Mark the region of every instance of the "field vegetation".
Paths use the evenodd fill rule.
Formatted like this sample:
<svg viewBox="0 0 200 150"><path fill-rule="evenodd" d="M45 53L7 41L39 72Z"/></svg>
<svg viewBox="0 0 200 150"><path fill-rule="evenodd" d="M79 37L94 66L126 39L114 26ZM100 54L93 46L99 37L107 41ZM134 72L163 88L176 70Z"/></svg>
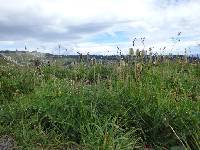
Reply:
<svg viewBox="0 0 200 150"><path fill-rule="evenodd" d="M127 61L122 60L112 63L106 61L102 63L99 59L91 62L86 62L79 60L73 65L66 67L50 63L52 65L30 66L18 66L15 64L8 64L1 60L0 71L0 137L9 136L12 140L12 145L17 149L86 149L103 150L122 149L126 150L139 149L187 149L195 150L200 149L200 66L199 62L188 62L187 58L183 59L170 59L167 57L158 57L154 60L150 58L146 60L144 55L137 53L133 60L131 55Z"/></svg>

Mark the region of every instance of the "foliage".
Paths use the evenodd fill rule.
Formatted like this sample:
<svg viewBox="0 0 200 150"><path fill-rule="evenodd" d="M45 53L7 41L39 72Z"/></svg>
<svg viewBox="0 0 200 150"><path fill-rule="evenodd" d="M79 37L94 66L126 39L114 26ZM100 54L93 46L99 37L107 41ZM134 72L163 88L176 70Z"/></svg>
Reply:
<svg viewBox="0 0 200 150"><path fill-rule="evenodd" d="M0 72L0 98L1 102L0 111L0 135L12 135L17 142L18 148L29 149L62 149L66 148L77 149L143 149L147 148L164 149L169 149L174 146L181 146L188 149L200 149L200 112L200 68L199 64L191 64L187 63L183 64L166 61L157 65L150 63L142 63L142 70L139 75L135 70L136 63L129 63L124 66L116 64L97 64L93 65L81 63L70 68L66 68L55 66L44 66L39 69L23 67L13 67L5 68L1 67ZM141 77L136 80L136 75Z"/></svg>

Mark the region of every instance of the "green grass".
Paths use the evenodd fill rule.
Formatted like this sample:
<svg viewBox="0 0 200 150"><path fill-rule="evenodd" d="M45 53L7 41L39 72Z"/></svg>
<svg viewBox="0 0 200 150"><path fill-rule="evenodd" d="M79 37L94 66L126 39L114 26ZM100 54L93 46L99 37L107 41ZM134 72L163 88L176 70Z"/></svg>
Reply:
<svg viewBox="0 0 200 150"><path fill-rule="evenodd" d="M102 65L98 64L91 66L83 64L79 64L69 69L54 66L41 68L41 72L33 68L18 67L0 68L0 85L1 89L0 94L0 135L10 135L15 139L19 149L71 149L75 148L82 149L143 149L147 147L158 149L169 149L174 146L182 146L187 149L200 149L200 68L199 64L182 64L170 62L161 64L154 66L151 64L144 64L140 80L135 80L135 69L134 65L119 66L115 64Z"/></svg>

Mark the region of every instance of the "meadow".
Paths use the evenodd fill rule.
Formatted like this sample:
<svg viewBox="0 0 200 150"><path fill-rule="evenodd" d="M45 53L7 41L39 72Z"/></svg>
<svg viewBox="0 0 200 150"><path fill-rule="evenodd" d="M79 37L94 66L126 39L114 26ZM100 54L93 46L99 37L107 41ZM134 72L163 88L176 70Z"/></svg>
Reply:
<svg viewBox="0 0 200 150"><path fill-rule="evenodd" d="M55 64L47 65L43 65L39 67L10 65L0 60L0 139L6 136L11 139L12 146L18 149L73 149L110 150L155 149L184 149L195 150L200 149L200 66L199 62L188 62L187 59L180 59L158 58L154 63L151 59L147 61L143 61L143 56L139 56L135 59L130 59L127 61L120 60L116 62L105 62L103 63L99 61L89 62L80 61L76 64L65 67Z"/></svg>

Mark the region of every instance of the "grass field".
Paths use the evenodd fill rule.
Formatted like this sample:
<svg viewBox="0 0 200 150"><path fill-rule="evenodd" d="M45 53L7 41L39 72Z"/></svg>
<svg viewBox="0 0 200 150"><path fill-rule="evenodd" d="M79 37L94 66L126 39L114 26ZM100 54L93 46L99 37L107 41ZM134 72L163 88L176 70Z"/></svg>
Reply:
<svg viewBox="0 0 200 150"><path fill-rule="evenodd" d="M7 135L9 137L13 139L13 145L19 149L86 149L103 150L122 149L126 150L137 149L188 149L195 150L200 149L200 63L188 63L184 61L177 60L173 61L167 59L162 62L152 63L137 62L100 64L101 63L89 64L82 62L68 68L60 66L43 66L38 69L34 67L23 67L1 64L0 69L0 137Z"/></svg>

